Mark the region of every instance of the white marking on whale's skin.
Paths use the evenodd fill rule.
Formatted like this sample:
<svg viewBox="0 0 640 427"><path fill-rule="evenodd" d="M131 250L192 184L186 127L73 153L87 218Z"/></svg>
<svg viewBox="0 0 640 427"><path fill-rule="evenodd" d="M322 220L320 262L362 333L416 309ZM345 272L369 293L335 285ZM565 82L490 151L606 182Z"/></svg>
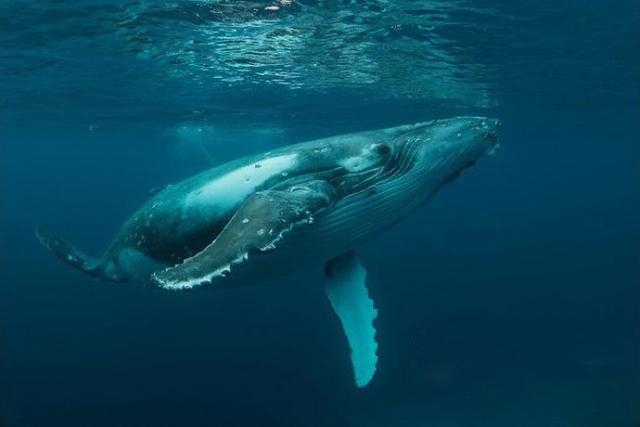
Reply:
<svg viewBox="0 0 640 427"><path fill-rule="evenodd" d="M362 149L358 154L344 159L338 162L339 165L343 167L350 172L357 172L365 170L370 168L374 166L379 161L379 157L374 154L373 149L376 144L370 144Z"/></svg>
<svg viewBox="0 0 640 427"><path fill-rule="evenodd" d="M228 264L224 265L213 271L203 276L181 281L173 281L161 282L160 286L165 289L172 290L180 290L191 289L194 287L209 283L217 277L223 277L227 275L231 272L232 266L243 263L249 259L247 252L239 256Z"/></svg>
<svg viewBox="0 0 640 427"><path fill-rule="evenodd" d="M188 194L184 203L189 207L208 206L214 205L222 210L232 209L245 199L270 178L278 174L282 174L296 165L297 153L268 158L250 164L232 171L210 182L204 186Z"/></svg>

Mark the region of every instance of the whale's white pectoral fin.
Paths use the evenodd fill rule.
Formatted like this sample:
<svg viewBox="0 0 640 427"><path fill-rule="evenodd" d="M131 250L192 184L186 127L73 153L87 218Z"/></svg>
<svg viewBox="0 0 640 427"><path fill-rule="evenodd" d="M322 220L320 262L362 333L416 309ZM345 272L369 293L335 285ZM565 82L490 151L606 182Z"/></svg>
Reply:
<svg viewBox="0 0 640 427"><path fill-rule="evenodd" d="M250 256L275 249L278 243L288 231L297 225L312 223L314 214L329 206L334 200L335 188L323 180L310 180L293 185L285 185L256 193L249 197L238 209L215 240L199 253L180 264L153 274L151 280L162 287L172 289L185 289L212 282L215 278L228 275L234 266L248 260Z"/></svg>
<svg viewBox="0 0 640 427"><path fill-rule="evenodd" d="M326 267L327 276L326 289L326 294L342 325L351 350L351 357L357 387L365 387L371 380L376 370L377 358L377 343L375 339L376 330L372 324L377 315L377 311L365 285L366 277L366 271L359 262L354 251L350 251L328 261Z"/></svg>

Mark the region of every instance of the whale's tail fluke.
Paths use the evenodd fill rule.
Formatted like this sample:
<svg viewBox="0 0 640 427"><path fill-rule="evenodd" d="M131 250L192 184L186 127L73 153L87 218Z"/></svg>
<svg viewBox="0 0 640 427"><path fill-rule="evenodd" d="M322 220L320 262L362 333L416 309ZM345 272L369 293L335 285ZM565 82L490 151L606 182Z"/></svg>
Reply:
<svg viewBox="0 0 640 427"><path fill-rule="evenodd" d="M55 234L38 224L35 231L36 235L40 242L56 256L70 265L84 272L97 277L103 277L102 266L101 260L89 257L77 249L71 244L55 235Z"/></svg>

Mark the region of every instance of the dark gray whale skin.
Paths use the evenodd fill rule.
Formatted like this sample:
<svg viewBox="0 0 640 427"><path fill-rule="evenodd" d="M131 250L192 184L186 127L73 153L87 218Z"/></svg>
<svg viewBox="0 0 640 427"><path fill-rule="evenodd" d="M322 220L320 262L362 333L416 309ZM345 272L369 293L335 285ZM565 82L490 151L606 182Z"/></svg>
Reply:
<svg viewBox="0 0 640 427"><path fill-rule="evenodd" d="M243 264L245 271L253 264L257 266L255 274L238 274L238 284L262 280L273 274L282 273L313 258L322 262L347 250L399 221L423 204L440 188L481 157L492 152L497 145L498 120L479 117L461 117L336 136L297 144L223 164L156 192L126 221L103 256L98 259L88 257L63 240L41 227L36 231L40 241L56 255L69 264L92 275L115 281L152 281L167 288L186 288L212 282L214 278L226 278L233 263ZM251 236L243 226L259 209L261 217L252 224L267 224L262 228L255 228ZM182 264L191 259L191 268L162 273L165 269ZM201 262L194 262L206 248L209 253ZM217 238L219 247L213 252L209 249ZM219 270L217 274L205 274L212 266ZM264 236L270 233L274 236L270 241ZM239 217L247 211L248 218Z"/></svg>

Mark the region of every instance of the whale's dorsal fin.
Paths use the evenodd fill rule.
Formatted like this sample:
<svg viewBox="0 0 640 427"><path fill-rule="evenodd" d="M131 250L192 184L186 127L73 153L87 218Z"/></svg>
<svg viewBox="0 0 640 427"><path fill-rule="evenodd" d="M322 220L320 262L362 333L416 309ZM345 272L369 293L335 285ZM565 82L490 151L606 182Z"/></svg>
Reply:
<svg viewBox="0 0 640 427"><path fill-rule="evenodd" d="M377 358L377 343L375 339L376 330L372 324L377 315L377 311L365 285L366 279L366 271L359 262L354 251L350 251L328 261L326 265L327 280L325 290L332 307L340 320L349 344L356 383L357 387L365 387L371 380L376 370Z"/></svg>
<svg viewBox="0 0 640 427"><path fill-rule="evenodd" d="M247 260L250 254L264 252L274 249L285 233L291 230L294 226L313 222L313 215L332 204L335 196L335 188L323 180L313 180L293 185L258 192L249 197L237 211L214 241L199 253L176 266L153 274L150 280L163 287L173 289L184 289L210 282L217 277L224 276L230 273L232 266Z"/></svg>

